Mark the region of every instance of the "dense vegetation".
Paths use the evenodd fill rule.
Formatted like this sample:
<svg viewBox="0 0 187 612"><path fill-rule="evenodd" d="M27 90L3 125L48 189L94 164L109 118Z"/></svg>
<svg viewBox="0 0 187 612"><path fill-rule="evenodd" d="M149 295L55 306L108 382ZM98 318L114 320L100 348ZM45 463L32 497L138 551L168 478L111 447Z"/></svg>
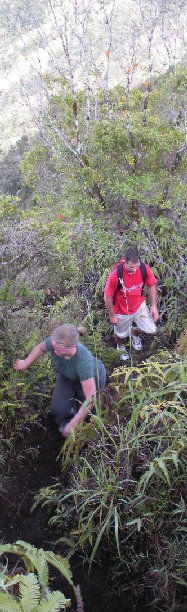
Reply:
<svg viewBox="0 0 187 612"><path fill-rule="evenodd" d="M44 612L64 610L70 605L70 601L59 591L51 591L49 587L49 564L55 567L70 584L73 587L71 572L68 561L50 551L38 550L33 546L23 541L19 541L12 545L0 545L0 552L1 556L7 554L17 556L17 562L12 570L8 568L8 561L6 557L6 565L1 565L0 606L2 611L11 612L18 612L37 611ZM17 565L20 560L24 562L24 567Z"/></svg>
<svg viewBox="0 0 187 612"><path fill-rule="evenodd" d="M96 416L91 423L77 427L62 449L62 476L56 484L39 492L35 503L41 502L49 507L51 521L77 549L81 548L91 567L94 560L104 563L109 558L115 577L115 583L122 591L134 587L137 601L144 593L147 600L162 606L162 610L183 610L187 581L185 556L186 512L186 442L185 367L186 345L185 293L186 161L186 68L182 66L146 84L149 99L146 107L144 86L128 91L120 85L109 91L110 111L102 88L97 92L97 113L89 115L89 136L86 122L88 98L83 89L74 101L69 83L61 76L45 75L45 82L49 92L47 105L41 122L42 128L35 139L24 138L11 149L1 163L1 208L2 236L1 240L2 274L0 291L2 332L0 363L2 379L0 416L2 427L1 461L2 467L1 491L6 489L7 466L17 458L17 439L23 439L26 426L32 432L33 422L45 424L55 375L47 355L22 376L13 370L14 358L26 355L37 342L45 338L57 324L67 322L84 323L87 328L86 345L103 360L110 376L106 392L98 399ZM160 317L157 339L153 341L143 362L137 366L135 355L131 353L131 366L118 368L116 351L113 344L112 331L103 303L103 289L110 267L120 259L128 245L138 244L143 260L150 264L158 280ZM90 94L91 106L95 106L95 97ZM35 586L39 597L39 587L36 579Z"/></svg>

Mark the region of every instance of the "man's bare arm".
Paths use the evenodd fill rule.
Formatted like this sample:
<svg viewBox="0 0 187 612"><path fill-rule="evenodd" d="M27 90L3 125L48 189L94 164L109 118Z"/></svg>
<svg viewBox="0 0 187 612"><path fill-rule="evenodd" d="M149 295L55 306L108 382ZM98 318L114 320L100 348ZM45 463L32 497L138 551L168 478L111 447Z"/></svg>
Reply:
<svg viewBox="0 0 187 612"><path fill-rule="evenodd" d="M25 371L30 365L33 362L43 355L47 350L45 342L41 342L41 343L35 346L34 348L24 360L19 360L21 359L16 360L15 364L14 365L14 369L22 371Z"/></svg>
<svg viewBox="0 0 187 612"><path fill-rule="evenodd" d="M81 382L82 389L85 397L85 399L83 403L76 414L63 429L62 434L63 437L67 438L74 426L75 426L87 417L88 413L93 409L94 403L94 398L96 394L96 389L95 380L93 377L89 379Z"/></svg>
<svg viewBox="0 0 187 612"><path fill-rule="evenodd" d="M118 323L118 318L115 312L114 313L113 301L112 297L108 296L104 296L105 304L107 309L109 313L111 323L115 325L119 324Z"/></svg>
<svg viewBox="0 0 187 612"><path fill-rule="evenodd" d="M159 317L159 314L157 306L157 289L156 285L152 285L154 286L148 287L148 291L151 302L151 307L149 313L150 311L150 316L153 316L154 320L155 324L156 323Z"/></svg>

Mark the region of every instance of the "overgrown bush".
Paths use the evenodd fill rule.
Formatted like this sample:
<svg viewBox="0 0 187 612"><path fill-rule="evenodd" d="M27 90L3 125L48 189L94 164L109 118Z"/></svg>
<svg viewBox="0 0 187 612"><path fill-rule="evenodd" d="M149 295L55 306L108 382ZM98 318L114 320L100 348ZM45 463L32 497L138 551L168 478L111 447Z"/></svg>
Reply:
<svg viewBox="0 0 187 612"><path fill-rule="evenodd" d="M36 500L49 505L51 512L51 523L70 532L77 547L82 549L89 558L90 567L95 557L102 559L105 553L112 559L116 574L124 575L124 588L131 587L136 573L139 595L145 587L152 590L152 599L164 604L167 611L175 599L179 584L187 585L186 566L184 555L184 538L187 515L185 502L186 490L187 442L185 397L185 363L179 360L175 362L169 354L161 354L156 362L149 360L137 368L118 368L112 376L115 382L111 385L114 394L110 416L106 411L103 421L100 416L92 417L92 423L79 427L66 443L63 451L62 462L63 471L67 469L70 483L65 492L63 479L52 487L42 490ZM163 580L167 573L167 581Z"/></svg>

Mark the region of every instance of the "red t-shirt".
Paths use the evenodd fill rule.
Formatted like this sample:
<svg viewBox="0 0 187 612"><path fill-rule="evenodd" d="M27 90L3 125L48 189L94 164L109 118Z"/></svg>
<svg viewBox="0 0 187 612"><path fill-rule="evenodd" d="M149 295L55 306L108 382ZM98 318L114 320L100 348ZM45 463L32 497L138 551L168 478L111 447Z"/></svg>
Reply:
<svg viewBox="0 0 187 612"><path fill-rule="evenodd" d="M116 296L114 308L114 312L117 314L122 314L126 315L135 313L139 308L144 301L145 297L141 295L143 281L140 266L135 273L131 274L127 272L124 263L123 270L123 277L125 290L122 288L116 292ZM115 268L110 274L106 283L104 292L105 296L109 296L113 299L116 290L118 285L117 268ZM147 274L145 284L149 287L156 285L157 281L154 275L149 266L145 263Z"/></svg>

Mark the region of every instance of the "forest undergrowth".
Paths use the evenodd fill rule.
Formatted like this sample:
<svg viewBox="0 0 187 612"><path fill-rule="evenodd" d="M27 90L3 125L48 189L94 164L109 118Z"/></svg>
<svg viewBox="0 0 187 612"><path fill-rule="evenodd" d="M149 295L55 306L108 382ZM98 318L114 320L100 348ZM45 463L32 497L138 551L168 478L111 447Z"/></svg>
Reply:
<svg viewBox="0 0 187 612"><path fill-rule="evenodd" d="M54 484L48 483L38 491L31 504L44 506L49 516L50 530L53 526L61 538L62 554L65 546L68 564L72 554L79 551L91 573L96 564L107 565L113 588L124 597L127 590L135 593L136 603L145 597L146 604L167 612L184 610L187 581L186 550L186 354L185 276L186 176L185 119L182 110L185 104L186 72L183 66L175 72L154 81L150 95L146 126L142 124L142 108L144 93L141 88L133 90L129 99L130 133L124 121L124 89L118 86L110 92L114 116L113 122L109 118L103 92L98 92L100 120L92 119L90 142L86 145L81 164L67 150L59 135L62 124L69 130L69 137L75 138L70 91L61 78L55 82L48 76L51 95L48 108L49 121L46 130L50 147L40 132L32 147L22 155L18 193L2 194L0 199L2 227L1 258L1 345L0 349L1 391L0 421L2 426L0 460L2 468L0 495L8 498L13 473L23 471L30 452L37 464L37 444L26 446L36 427L45 430L50 408L50 399L55 377L48 354L21 375L12 368L16 358L24 356L40 341L50 335L55 326L67 322L82 324L88 329L83 342L106 366L108 377L106 390L97 398L96 413L88 424L78 425L60 450L61 469ZM103 289L110 269L123 255L127 247L135 244L139 247L142 260L150 265L157 279L160 317L156 339L145 340L145 349L138 359L131 352L129 366L120 366L107 313L104 308ZM38 554L23 543L17 543L17 551L31 559L27 564L28 578L21 579L19 607L24 603L30 580L39 611L44 606L40 584L48 588L47 579L30 575ZM78 97L79 119L83 132L86 97L82 91ZM10 578L3 568L1 588L6 596ZM56 610L63 604L61 595L56 595ZM43 554L43 563L53 559L48 555Z"/></svg>

